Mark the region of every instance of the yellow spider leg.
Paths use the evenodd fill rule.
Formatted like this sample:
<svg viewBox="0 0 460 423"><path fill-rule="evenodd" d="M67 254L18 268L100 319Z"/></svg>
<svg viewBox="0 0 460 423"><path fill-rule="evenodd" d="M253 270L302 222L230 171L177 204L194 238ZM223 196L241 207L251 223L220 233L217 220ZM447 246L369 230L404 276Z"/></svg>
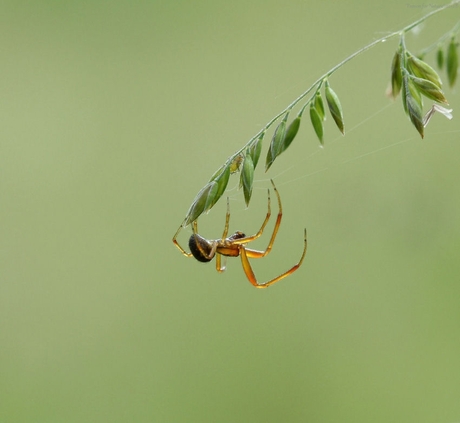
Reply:
<svg viewBox="0 0 460 423"><path fill-rule="evenodd" d="M227 237L228 233L230 217L230 212L229 199L227 196L227 209L225 222L224 229L221 240L223 241ZM219 272L224 272L226 269L226 258L224 255L223 260L223 265L222 262L222 255L218 253L217 252L216 263L216 270Z"/></svg>
<svg viewBox="0 0 460 423"><path fill-rule="evenodd" d="M247 250L243 245L240 250L240 254L242 262L243 269L249 281L254 287L259 288L266 288L272 285L295 272L301 265L305 257L307 250L307 233L305 228L304 235L304 247L302 255L298 263L291 268L287 271L271 280L265 283L261 284L258 283L249 261L247 257L258 258L263 257L265 252L258 251L254 250Z"/></svg>
<svg viewBox="0 0 460 423"><path fill-rule="evenodd" d="M221 273L225 271L226 269L226 257L221 255L222 254L217 253L216 256L216 270ZM222 258L223 256L223 260ZM223 265L222 263L223 261Z"/></svg>
<svg viewBox="0 0 460 423"><path fill-rule="evenodd" d="M222 236L222 240L223 240L227 237L229 226L230 216L230 212L229 199L227 196L227 208L225 224L224 229Z"/></svg>
<svg viewBox="0 0 460 423"><path fill-rule="evenodd" d="M266 256L271 250L278 232L281 223L282 217L282 206L280 197L279 193L272 180L271 180L274 190L278 200L279 211L275 225L273 231L271 238L267 247L264 251L259 254L252 256L258 258ZM269 199L269 210L266 221L264 223L260 231L256 235L248 237L243 238L235 241L234 244L245 244L252 241L260 236L261 230L262 232L267 222L268 218L270 214L270 197ZM252 250L253 252L256 250Z"/></svg>
<svg viewBox="0 0 460 423"><path fill-rule="evenodd" d="M181 223L181 226L179 227L172 240L175 245L180 251L184 256L189 257L189 258L193 256L192 253L187 253L180 245L177 240L177 237L179 233L183 227Z"/></svg>
<svg viewBox="0 0 460 423"><path fill-rule="evenodd" d="M235 240L233 242L234 245L240 245L245 244L254 240L258 238L262 235L271 215L271 207L270 192L268 189L268 207L267 214L263 223L258 232L254 235ZM280 202L279 195L274 185L273 181L271 181L278 197L278 201L280 205ZM279 216L277 220L277 221L280 220Z"/></svg>

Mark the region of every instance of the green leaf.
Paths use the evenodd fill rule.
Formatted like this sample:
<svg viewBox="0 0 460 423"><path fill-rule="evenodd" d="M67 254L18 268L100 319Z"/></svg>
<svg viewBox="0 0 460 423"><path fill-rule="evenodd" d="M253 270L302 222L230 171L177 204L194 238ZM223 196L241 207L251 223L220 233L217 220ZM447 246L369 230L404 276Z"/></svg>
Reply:
<svg viewBox="0 0 460 423"><path fill-rule="evenodd" d="M393 98L397 97L401 89L402 79L400 58L401 56L399 49L394 56L392 61L391 72L391 84L392 90L391 94Z"/></svg>
<svg viewBox="0 0 460 423"><path fill-rule="evenodd" d="M294 139L298 132L300 125L301 121L301 117L297 116L290 124L287 129L281 146L281 150L279 154L280 154L286 150L290 145Z"/></svg>
<svg viewBox="0 0 460 423"><path fill-rule="evenodd" d="M310 117L312 125L319 140L321 144L322 146L323 144L323 122L320 114L317 109L313 103L311 103L310 108Z"/></svg>
<svg viewBox="0 0 460 423"><path fill-rule="evenodd" d="M434 84L439 88L443 87L442 86L442 82L439 76L435 70L429 65L425 62L414 56L409 54L407 61L407 67L408 71L417 77L430 81Z"/></svg>
<svg viewBox="0 0 460 423"><path fill-rule="evenodd" d="M250 154L246 154L243 164L243 169L241 175L243 190L246 206L250 205L249 204L252 193L253 182L254 172L254 165Z"/></svg>
<svg viewBox="0 0 460 423"><path fill-rule="evenodd" d="M454 38L452 38L448 46L447 53L446 62L446 66L449 84L452 88L456 81L458 69L458 59L457 44Z"/></svg>
<svg viewBox="0 0 460 423"><path fill-rule="evenodd" d="M426 79L416 77L412 75L409 75L410 79L414 84L421 94L425 95L426 97L436 101L440 103L448 104L448 103L441 89L436 85L432 82Z"/></svg>
<svg viewBox="0 0 460 423"><path fill-rule="evenodd" d="M344 134L344 124L343 113L341 105L338 97L336 93L332 89L326 80L325 91L326 95L326 99L328 106L330 112L339 130Z"/></svg>

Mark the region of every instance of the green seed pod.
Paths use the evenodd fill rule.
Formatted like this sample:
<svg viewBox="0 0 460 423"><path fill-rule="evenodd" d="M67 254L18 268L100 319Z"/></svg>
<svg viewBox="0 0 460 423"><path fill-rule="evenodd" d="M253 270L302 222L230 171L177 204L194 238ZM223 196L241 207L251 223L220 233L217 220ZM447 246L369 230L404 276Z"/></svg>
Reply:
<svg viewBox="0 0 460 423"><path fill-rule="evenodd" d="M287 113L276 129L273 136L267 153L265 170L266 172L270 168L276 158L281 152L283 142L285 137L286 131L286 122L288 114Z"/></svg>
<svg viewBox="0 0 460 423"><path fill-rule="evenodd" d="M318 91L315 96L314 102L314 106L322 121L326 120L325 119L325 112L323 100L321 95L320 91Z"/></svg>
<svg viewBox="0 0 460 423"><path fill-rule="evenodd" d="M254 172L254 167L252 159L250 154L246 154L243 164L243 169L241 175L241 179L243 190L246 206L250 205L249 204L252 193L253 182Z"/></svg>
<svg viewBox="0 0 460 423"><path fill-rule="evenodd" d="M438 68L441 69L443 68L444 62L444 52L441 45L440 47L439 45L436 56L437 64Z"/></svg>
<svg viewBox="0 0 460 423"><path fill-rule="evenodd" d="M441 89L436 85L430 81L426 79L416 77L412 75L409 75L411 82L413 82L415 86L419 91L419 92L427 97L440 103L448 104L448 103Z"/></svg>
<svg viewBox="0 0 460 423"><path fill-rule="evenodd" d="M404 107L407 114L408 114L411 121L423 139L424 133L424 127L423 123L422 110L423 104L421 96L414 84L409 77L407 71L403 78L402 88L404 93L403 95Z"/></svg>
<svg viewBox="0 0 460 423"><path fill-rule="evenodd" d="M401 96L404 110L407 115L407 94L406 96L407 89L405 79L404 77L402 80L402 87Z"/></svg>
<svg viewBox="0 0 460 423"><path fill-rule="evenodd" d="M267 152L265 168L265 172L267 172L273 163L275 159L275 157L273 157L271 148L269 148Z"/></svg>
<svg viewBox="0 0 460 423"><path fill-rule="evenodd" d="M211 209L218 199L217 196L219 189L219 185L216 181L212 181L210 182L211 186L209 190L204 209L203 211L205 212Z"/></svg>
<svg viewBox="0 0 460 423"><path fill-rule="evenodd" d="M274 157L278 156L280 154L283 140L284 140L286 132L286 121L284 118L277 127L274 133L270 146L270 148Z"/></svg>
<svg viewBox="0 0 460 423"><path fill-rule="evenodd" d="M344 128L343 111L338 97L336 93L332 89L327 81L326 82L325 89L326 99L328 106L330 112L339 130L344 134Z"/></svg>
<svg viewBox="0 0 460 423"><path fill-rule="evenodd" d="M397 97L401 89L402 79L400 59L400 54L399 49L395 54L392 61L391 72L391 87L392 89L391 94L394 99Z"/></svg>
<svg viewBox="0 0 460 423"><path fill-rule="evenodd" d="M434 84L438 86L438 88L442 88L442 82L439 76L435 70L425 62L414 56L410 55L407 60L407 67L408 71L417 77L430 81Z"/></svg>
<svg viewBox="0 0 460 423"><path fill-rule="evenodd" d="M260 156L262 148L262 143L265 133L264 131L259 137L256 142L253 143L250 148L249 151L250 154L253 162L254 168L255 169L258 163Z"/></svg>
<svg viewBox="0 0 460 423"><path fill-rule="evenodd" d="M209 181L210 182L218 179L229 165L226 163L220 167L212 176Z"/></svg>
<svg viewBox="0 0 460 423"><path fill-rule="evenodd" d="M227 187L230 175L230 165L226 164L227 165L224 165L222 170L220 174L213 181L217 182L218 188L217 193L215 196L211 205L211 208L218 201L225 191L226 187Z"/></svg>
<svg viewBox="0 0 460 423"><path fill-rule="evenodd" d="M321 145L323 145L323 122L321 116L319 112L313 103L311 103L310 108L310 117L312 125L319 140Z"/></svg>
<svg viewBox="0 0 460 423"><path fill-rule="evenodd" d="M212 190L218 185L215 181L210 182L198 192L188 211L183 225L184 227L195 221L205 210L206 205L208 202L208 198Z"/></svg>
<svg viewBox="0 0 460 423"><path fill-rule="evenodd" d="M290 145L294 139L298 132L300 125L301 121L301 117L297 116L290 124L287 129L281 146L281 150L279 154L280 154L286 150Z"/></svg>
<svg viewBox="0 0 460 423"><path fill-rule="evenodd" d="M446 63L447 74L450 87L453 87L456 81L458 69L458 59L457 44L454 38L452 38L448 46L447 52Z"/></svg>

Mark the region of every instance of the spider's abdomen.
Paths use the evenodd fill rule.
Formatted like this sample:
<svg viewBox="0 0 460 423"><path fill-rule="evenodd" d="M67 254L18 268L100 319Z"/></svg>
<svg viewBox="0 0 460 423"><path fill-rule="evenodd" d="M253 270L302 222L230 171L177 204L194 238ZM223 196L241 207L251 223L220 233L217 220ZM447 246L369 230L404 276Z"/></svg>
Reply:
<svg viewBox="0 0 460 423"><path fill-rule="evenodd" d="M201 262L207 262L211 261L213 257L209 257L211 253L212 247L204 238L197 234L192 234L189 240L189 247L191 252L195 259Z"/></svg>

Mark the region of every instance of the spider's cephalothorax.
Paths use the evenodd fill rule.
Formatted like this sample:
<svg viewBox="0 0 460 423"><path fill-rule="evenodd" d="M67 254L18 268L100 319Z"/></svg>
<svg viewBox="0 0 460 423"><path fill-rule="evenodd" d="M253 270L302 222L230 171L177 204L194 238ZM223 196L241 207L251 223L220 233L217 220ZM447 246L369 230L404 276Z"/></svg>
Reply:
<svg viewBox="0 0 460 423"><path fill-rule="evenodd" d="M189 247L191 252L189 254L178 244L177 237L183 225L181 225L173 238L173 242L185 257L193 257L202 262L209 262L216 256L216 270L222 273L225 269L225 261L222 265L222 256L227 257L241 257L243 269L250 283L257 288L265 288L290 275L300 267L306 254L307 248L307 244L306 229L304 232L304 247L302 255L298 263L282 274L263 284L258 283L251 266L249 262L249 258L261 258L267 255L272 249L282 218L282 208L280 196L272 180L271 182L278 200L279 211L270 241L266 249L262 251L247 248L247 244L255 240L261 236L269 220L271 214L270 201L270 191L268 191L268 209L267 214L259 230L255 235L247 236L243 233L238 231L232 235L227 237L228 233L230 216L229 203L227 198L227 211L225 224L223 233L220 239L212 240L208 240L198 234L198 227L196 219L192 224L193 233L189 240Z"/></svg>
<svg viewBox="0 0 460 423"><path fill-rule="evenodd" d="M242 232L238 231L229 237L228 238L229 241L233 241L238 239L242 239L245 238L246 235Z"/></svg>

